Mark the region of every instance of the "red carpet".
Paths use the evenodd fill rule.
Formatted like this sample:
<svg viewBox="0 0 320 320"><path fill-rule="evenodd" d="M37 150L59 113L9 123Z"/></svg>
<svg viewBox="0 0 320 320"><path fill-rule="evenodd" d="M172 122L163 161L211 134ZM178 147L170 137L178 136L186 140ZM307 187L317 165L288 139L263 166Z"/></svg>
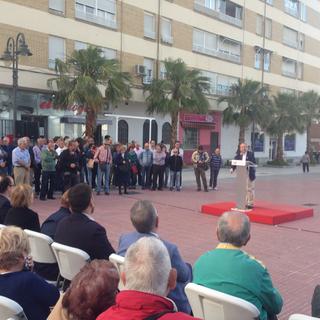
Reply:
<svg viewBox="0 0 320 320"><path fill-rule="evenodd" d="M251 222L261 223L262 224L275 225L296 220L314 216L313 215L313 209L305 207L274 204L274 203L262 201L257 201L253 210L246 213L249 217ZM235 207L235 202L219 202L221 203L204 204L201 208L202 213L216 216L220 216L225 212Z"/></svg>

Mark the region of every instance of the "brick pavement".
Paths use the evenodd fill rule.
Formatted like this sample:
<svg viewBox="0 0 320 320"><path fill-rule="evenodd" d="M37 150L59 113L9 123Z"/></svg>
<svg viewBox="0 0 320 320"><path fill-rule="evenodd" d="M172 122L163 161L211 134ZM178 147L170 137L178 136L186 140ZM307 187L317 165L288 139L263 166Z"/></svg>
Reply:
<svg viewBox="0 0 320 320"><path fill-rule="evenodd" d="M315 285L320 282L320 270L318 263L320 256L320 195L319 191L320 181L320 173L304 175L297 171L292 174L285 175L271 173L265 176L261 175L258 179L256 185L257 198L287 204L300 205L308 203L314 205L315 217L285 224L280 226L252 225L252 238L246 250L264 262L267 266L275 284L279 289L285 300L285 304L280 319L287 319L290 313L301 313L310 314L310 303L313 290ZM234 199L233 179L221 179L219 190L207 193L195 191L195 186L188 183L180 193L167 191L156 192L136 190L135 194L119 197L115 191L108 197L103 195L95 197L96 207L94 218L107 228L108 236L115 248L120 234L132 230L129 218L129 210L136 199L148 199L154 202L158 210L160 221L159 234L164 238L177 244L185 260L193 263L202 253L215 247L217 243L215 232L217 217L202 215L198 211L202 203ZM41 221L57 208L59 202L55 201L40 202L36 200L33 207L40 215Z"/></svg>

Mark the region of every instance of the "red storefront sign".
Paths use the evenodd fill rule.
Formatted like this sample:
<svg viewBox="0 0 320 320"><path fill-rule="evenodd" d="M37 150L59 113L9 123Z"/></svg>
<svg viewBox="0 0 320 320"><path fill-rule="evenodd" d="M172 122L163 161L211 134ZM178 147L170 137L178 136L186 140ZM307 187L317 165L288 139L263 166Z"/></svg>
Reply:
<svg viewBox="0 0 320 320"><path fill-rule="evenodd" d="M209 114L183 114L183 119L181 120L185 122L202 123L214 123L214 119L213 115Z"/></svg>

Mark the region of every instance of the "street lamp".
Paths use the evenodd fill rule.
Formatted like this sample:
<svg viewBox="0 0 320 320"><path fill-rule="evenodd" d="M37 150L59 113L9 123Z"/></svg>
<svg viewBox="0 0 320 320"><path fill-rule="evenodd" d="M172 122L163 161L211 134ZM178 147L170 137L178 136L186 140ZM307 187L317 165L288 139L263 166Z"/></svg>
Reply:
<svg viewBox="0 0 320 320"><path fill-rule="evenodd" d="M18 80L18 59L19 55L22 56L32 56L32 55L25 40L25 37L23 33L18 33L15 40L12 36L8 38L6 48L3 54L0 59L4 61L11 61L12 63L13 91L13 127L12 125L13 131L13 136L16 137L16 131L17 109L17 102Z"/></svg>

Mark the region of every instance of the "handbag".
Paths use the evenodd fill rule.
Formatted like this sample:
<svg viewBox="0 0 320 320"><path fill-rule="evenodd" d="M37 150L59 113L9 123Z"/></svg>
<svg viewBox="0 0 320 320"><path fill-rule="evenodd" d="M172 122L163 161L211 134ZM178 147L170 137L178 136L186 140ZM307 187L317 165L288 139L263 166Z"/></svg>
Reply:
<svg viewBox="0 0 320 320"><path fill-rule="evenodd" d="M92 169L94 166L94 160L92 159L88 159L87 166L88 168Z"/></svg>
<svg viewBox="0 0 320 320"><path fill-rule="evenodd" d="M138 174L138 169L136 165L132 165L131 168L132 173L134 174Z"/></svg>
<svg viewBox="0 0 320 320"><path fill-rule="evenodd" d="M107 170L107 163L105 162L100 162L99 165L99 167L102 172L106 172Z"/></svg>

